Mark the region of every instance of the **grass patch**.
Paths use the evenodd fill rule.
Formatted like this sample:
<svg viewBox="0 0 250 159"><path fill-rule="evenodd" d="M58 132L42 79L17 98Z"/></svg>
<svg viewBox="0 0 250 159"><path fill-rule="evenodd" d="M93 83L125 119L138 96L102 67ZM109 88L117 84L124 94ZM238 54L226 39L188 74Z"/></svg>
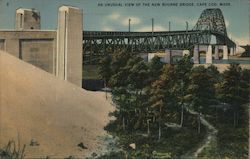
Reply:
<svg viewBox="0 0 250 159"><path fill-rule="evenodd" d="M156 136L153 135L148 137L142 135L138 133L114 133L112 134L119 137L119 144L123 149L126 153L128 157L145 158L177 158L182 156L189 152L193 147L194 151L199 145L204 138L205 136L205 132L199 133L198 135L196 130L194 130L186 128L183 128L178 130L164 129L162 137L160 141L159 141ZM130 143L135 143L136 145L136 149L134 150L129 147Z"/></svg>
<svg viewBox="0 0 250 159"><path fill-rule="evenodd" d="M234 158L240 159L244 159L248 157L248 131L244 128L233 128L232 126L220 125L216 127L218 128L217 142L214 143L201 154L201 157L217 158L221 158L236 159Z"/></svg>
<svg viewBox="0 0 250 159"><path fill-rule="evenodd" d="M170 128L164 127L162 131L162 135L161 140L158 140L158 127L151 127L150 135L148 137L145 131L140 131L136 130L132 131L131 130L121 131L121 124L116 121L112 121L106 126L106 130L114 136L119 138L118 143L119 147L123 148L123 155L126 154L128 158L140 158L144 159L161 158L179 158L185 156L191 156L196 150L200 145L204 139L206 135L206 129L202 126L201 130L202 130L200 134L197 133L197 123L189 124L185 125L185 127L181 128ZM136 145L136 149L132 149L129 145L133 143ZM196 117L189 115L189 121Z"/></svg>
<svg viewBox="0 0 250 159"><path fill-rule="evenodd" d="M16 142L12 140L10 141L9 141L7 145L3 148L0 149L0 159L24 159L25 155L25 151L26 145L21 146L19 141L19 139L17 144Z"/></svg>
<svg viewBox="0 0 250 159"><path fill-rule="evenodd" d="M201 157L214 158L243 159L249 158L248 157L248 140L249 138L248 111L246 110L240 112L241 115L238 126L234 127L230 115L233 116L229 113L224 113L223 111L219 112L218 122L212 118L207 120L210 122L215 126L218 131L217 138L216 142L213 142L210 147L205 150L201 155Z"/></svg>

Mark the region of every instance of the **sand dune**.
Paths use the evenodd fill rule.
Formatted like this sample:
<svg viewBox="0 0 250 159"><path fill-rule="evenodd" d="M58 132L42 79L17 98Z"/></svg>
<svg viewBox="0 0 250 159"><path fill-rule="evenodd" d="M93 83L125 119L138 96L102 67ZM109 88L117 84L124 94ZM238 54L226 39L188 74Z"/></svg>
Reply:
<svg viewBox="0 0 250 159"><path fill-rule="evenodd" d="M3 52L0 52L0 138L0 148L4 145L11 139L16 140L19 133L21 143L27 145L25 156L28 158L33 158L49 156L53 158L60 158L72 155L79 158L82 158L95 149L101 142L97 140L97 136L105 134L103 128L109 120L108 113L114 109L109 102L105 98L105 94L100 92L92 92L86 91L70 83L58 79L52 75ZM37 140L40 146L30 146L31 139ZM82 141L88 149L81 149L76 146Z"/></svg>

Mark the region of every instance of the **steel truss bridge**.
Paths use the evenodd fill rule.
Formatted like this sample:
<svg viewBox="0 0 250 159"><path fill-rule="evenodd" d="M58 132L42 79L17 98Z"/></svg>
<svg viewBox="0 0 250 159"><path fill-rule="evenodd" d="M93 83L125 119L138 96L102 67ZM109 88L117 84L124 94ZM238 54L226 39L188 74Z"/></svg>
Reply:
<svg viewBox="0 0 250 159"><path fill-rule="evenodd" d="M110 32L104 31L83 31L83 59L85 64L93 64L98 63L99 59L108 53L111 53L117 50L124 50L125 52L140 53L147 53L151 52L164 51L165 49L182 50L189 50L192 52L194 45L208 45L211 43L212 35L216 37L216 45L226 45L229 47L235 47L236 45L227 35L226 27L224 18L221 10L217 8L213 9L207 9L203 11L198 20L196 24L192 30L178 31L172 31L150 32L118 32L114 31Z"/></svg>

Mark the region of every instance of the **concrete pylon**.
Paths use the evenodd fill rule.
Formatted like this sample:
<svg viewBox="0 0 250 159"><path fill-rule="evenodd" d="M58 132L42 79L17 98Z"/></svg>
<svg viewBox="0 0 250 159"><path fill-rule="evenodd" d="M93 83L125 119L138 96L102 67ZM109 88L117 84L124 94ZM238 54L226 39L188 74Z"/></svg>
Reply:
<svg viewBox="0 0 250 159"><path fill-rule="evenodd" d="M229 59L228 56L228 48L225 44L223 47L223 60L228 60Z"/></svg>
<svg viewBox="0 0 250 159"><path fill-rule="evenodd" d="M232 56L236 55L235 50L234 46L233 48L232 46L230 49L230 56Z"/></svg>
<svg viewBox="0 0 250 159"><path fill-rule="evenodd" d="M231 46L230 51L230 56L233 56L234 54L233 48Z"/></svg>
<svg viewBox="0 0 250 159"><path fill-rule="evenodd" d="M171 50L167 49L165 49L165 62L169 64L171 63Z"/></svg>
<svg viewBox="0 0 250 159"><path fill-rule="evenodd" d="M148 62L150 62L156 55L156 53L148 53L147 58L148 58Z"/></svg>
<svg viewBox="0 0 250 159"><path fill-rule="evenodd" d="M41 25L40 22L40 12L34 9L33 9L20 8L16 10L16 21L15 26L16 24L16 30L40 30Z"/></svg>
<svg viewBox="0 0 250 159"><path fill-rule="evenodd" d="M57 64L56 75L60 78L68 81L81 87L82 85L82 36L83 29L82 25L83 18L82 11L81 9L69 6L63 6L59 8L58 19L57 42Z"/></svg>
<svg viewBox="0 0 250 159"><path fill-rule="evenodd" d="M219 60L219 46L217 44L215 47L215 51L214 58L215 60Z"/></svg>
<svg viewBox="0 0 250 159"><path fill-rule="evenodd" d="M197 45L195 45L194 50L193 56L193 60L194 64L199 64L200 62L199 50L199 46Z"/></svg>
<svg viewBox="0 0 250 159"><path fill-rule="evenodd" d="M207 49L206 56L206 63L208 64L212 64L212 46L210 45L209 44Z"/></svg>

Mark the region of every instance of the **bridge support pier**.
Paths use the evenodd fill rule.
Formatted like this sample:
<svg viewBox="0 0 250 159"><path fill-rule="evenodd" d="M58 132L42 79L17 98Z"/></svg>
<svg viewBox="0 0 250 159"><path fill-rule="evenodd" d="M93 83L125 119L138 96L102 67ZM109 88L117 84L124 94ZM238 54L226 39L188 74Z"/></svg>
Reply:
<svg viewBox="0 0 250 159"><path fill-rule="evenodd" d="M235 49L236 48L232 47L230 49L230 56L234 56L235 54Z"/></svg>
<svg viewBox="0 0 250 159"><path fill-rule="evenodd" d="M199 64L200 62L199 48L199 45L195 45L194 48L193 56L193 60L194 64Z"/></svg>
<svg viewBox="0 0 250 159"><path fill-rule="evenodd" d="M165 62L169 64L171 64L171 50L167 49L165 49Z"/></svg>
<svg viewBox="0 0 250 159"><path fill-rule="evenodd" d="M228 56L228 48L225 44L223 47L223 60L228 60L229 59Z"/></svg>
<svg viewBox="0 0 250 159"><path fill-rule="evenodd" d="M215 47L215 51L214 58L215 60L219 60L219 46L217 44Z"/></svg>
<svg viewBox="0 0 250 159"><path fill-rule="evenodd" d="M58 19L57 42L57 56L56 61L57 59L56 65L57 63L56 70L56 74L60 79L69 81L70 82L80 87L82 86L82 29L83 31L82 24L82 10L74 7L67 6L63 6L59 8Z"/></svg>
<svg viewBox="0 0 250 159"><path fill-rule="evenodd" d="M212 64L212 46L210 45L208 45L206 55L206 64Z"/></svg>

